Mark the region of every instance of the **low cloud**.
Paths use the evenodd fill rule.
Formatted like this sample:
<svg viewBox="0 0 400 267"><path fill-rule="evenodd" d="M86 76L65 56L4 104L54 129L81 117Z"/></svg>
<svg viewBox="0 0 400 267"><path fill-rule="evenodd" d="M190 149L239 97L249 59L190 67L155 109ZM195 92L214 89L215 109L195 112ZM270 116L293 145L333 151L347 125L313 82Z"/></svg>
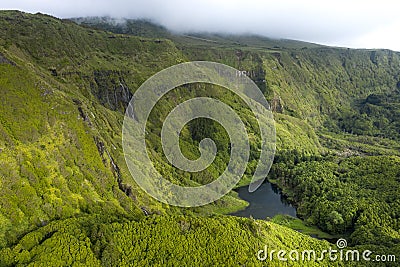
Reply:
<svg viewBox="0 0 400 267"><path fill-rule="evenodd" d="M392 1L387 0L375 1L356 1L342 0L314 1L306 0L302 1L280 0L271 1L255 0L240 1L236 0L200 0L196 1L172 0L149 0L145 1L117 0L99 0L95 1L85 0L72 0L68 1L46 0L26 1L20 0L4 0L2 4L2 9L16 9L34 13L41 12L64 18L84 16L109 16L119 18L147 18L159 23L172 30L181 32L198 31L233 33L254 33L270 37L294 39L331 45L368 48L388 48L400 51L400 42L395 32L391 33L394 25L400 25L400 17L396 14L397 10ZM375 39L379 37L379 42Z"/></svg>

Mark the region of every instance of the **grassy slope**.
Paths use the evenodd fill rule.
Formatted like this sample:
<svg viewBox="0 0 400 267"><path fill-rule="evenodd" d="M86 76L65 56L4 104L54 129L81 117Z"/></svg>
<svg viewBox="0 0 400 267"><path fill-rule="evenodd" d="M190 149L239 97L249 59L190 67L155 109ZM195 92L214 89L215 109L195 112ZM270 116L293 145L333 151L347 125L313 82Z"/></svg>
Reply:
<svg viewBox="0 0 400 267"><path fill-rule="evenodd" d="M396 150L391 150L393 144L388 140L380 141L377 149L368 145L377 141L367 137L356 140L352 138L354 145L343 142L334 142L336 138L347 140L344 131L391 138L396 137L398 107L394 108L397 102L387 104L384 108L363 104L370 94L380 94L389 99L398 94L400 75L397 67L399 63L399 53L386 50L360 50L326 47L308 43L286 40L277 40L251 35L236 36L212 34L190 34L182 35L170 33L166 30L151 24L137 24L133 21L129 21L123 28L125 32L149 37L149 32L156 32L161 36L171 39L189 60L209 60L223 63L248 72L250 76L265 93L269 101L273 103L274 99L278 99L283 108L283 113L303 120L298 127L303 128L307 135L314 136L313 129L320 137L324 133L322 140L325 146L331 142L336 143L329 148L336 148L339 153L349 149L369 154L384 153L398 154ZM284 144L278 143L278 149L293 148L295 142L297 148L313 153L321 148L314 140L312 145L301 138L296 140L297 134L287 138L288 124L284 123L277 127L285 131L277 131L278 136L283 135L280 139L287 142ZM118 32L118 27L97 23L93 19L87 19L87 24L94 24L98 27ZM338 125L342 119L352 121L353 125ZM304 120L313 127L304 128ZM143 32L138 31L138 25L144 28ZM365 121L365 115L372 117ZM377 114L366 113L372 110ZM324 142L327 138L330 142Z"/></svg>
<svg viewBox="0 0 400 267"><path fill-rule="evenodd" d="M128 87L135 88L156 70L182 61L182 57L170 42L156 43L151 40L143 40L134 37L120 38L111 38L112 34L85 29L69 22L65 22L46 16L36 16L15 12L2 12L1 36L2 54L15 64L1 64L1 124L2 142L1 162L3 166L1 187L2 215L1 242L2 246L16 242L20 235L51 220L86 214L104 212L131 217L142 216L141 206L150 211L165 211L163 207L148 196L135 185L124 164L121 143L121 127L124 116L119 112L108 109L96 95L100 92L110 90L105 95L113 94L112 88L95 81L95 73L110 74L109 80L115 79L111 74L128 70L130 74L124 80ZM117 181L119 174L123 184L130 189L130 196L123 193ZM103 143L104 151L100 154L96 145L96 139L98 144ZM120 174L113 170L111 160L119 166ZM35 209L28 209L30 203L34 203Z"/></svg>
<svg viewBox="0 0 400 267"><path fill-rule="evenodd" d="M120 143L123 103L119 100L114 103L109 97L121 81L133 91L146 79L159 70L186 60L208 60L217 61L245 70L254 72L256 82L261 83L263 74L267 79L264 89L270 101L274 96L280 96L285 107L284 114L277 114L278 149L299 149L311 154L320 153L321 147L315 133L328 117L335 113L331 108L343 105L351 108L353 97L365 97L372 91L389 92L396 83L395 65L399 55L383 51L378 51L376 63L372 63L369 51L356 52L324 48L294 49L294 54L286 48L272 48L264 51L257 47L239 46L243 53L238 61L236 44L229 42L218 45L211 43L209 49L199 48L198 40L187 46L176 40L177 44L165 39L157 40L116 34L79 27L75 24L46 16L4 11L1 15L0 37L1 53L16 65L0 64L1 112L0 144L1 184L0 246L14 245L12 254L8 249L3 250L11 259L3 263L39 262L47 258L46 244L39 242L20 250L21 236L51 221L73 217L84 217L88 214L107 213L118 223L114 225L105 224L105 228L122 232L121 228L128 227L128 232L138 228L143 230L139 235L146 239L153 224L152 220L162 220L166 228L174 226L175 222L163 217L150 218L149 229L146 223L123 223L119 226L121 218L139 219L143 216L141 208L154 212L175 214L182 212L175 208L160 204L149 197L136 186L125 167ZM270 223L259 222L275 229L272 233L265 232L259 244L273 239L277 247L293 239L290 249L297 246L304 240L320 247L325 244ZM202 213L225 212L244 205L231 194L213 206L184 211ZM128 197L119 189L117 173L113 172L111 161L115 161L119 166L123 184L130 186L131 193ZM111 254L99 254L91 249L86 254L90 261L104 262L112 258ZM220 217L217 222L232 224L231 231L241 230L234 220L239 220L251 225L251 220ZM204 226L206 232L214 229L207 222L217 223L206 218L184 217L188 220L199 220ZM64 237L56 235L49 245L68 240L72 234L68 230ZM95 137L103 143L112 158L105 153L101 154L96 146ZM363 89L349 79L356 74L360 79L359 84L370 83L370 87ZM246 244L252 248L245 237L235 237L234 245ZM78 243L89 249L89 240L83 235ZM182 238L172 230L171 240L182 243ZM347 143L340 143L336 148L342 150L347 148ZM203 240L204 236L194 234L189 238ZM102 241L103 237L91 237L90 242ZM382 144L383 149L390 149L392 143ZM205 251L217 259L221 254ZM380 75L381 79L370 79L371 74ZM224 237L235 236L230 232L225 232ZM359 64L365 66L359 70L353 64ZM33 232L47 231L47 226ZM309 249L308 243L299 246ZM255 260L248 254L249 263ZM117 238L109 244L123 240ZM151 245L158 241L149 239ZM65 248L73 246L66 242ZM88 120L79 110L79 106Z"/></svg>
<svg viewBox="0 0 400 267"><path fill-rule="evenodd" d="M129 176L124 164L120 141L120 131L123 118L117 105L112 106L101 97L102 83L95 81L95 71L110 74L109 80L120 78L112 73L122 73L128 69L130 73L122 78L129 88L135 88L149 76L159 69L186 60L169 41L155 42L151 39L117 36L113 34L86 29L47 16L33 15L15 12L1 12L1 56L9 61L0 65L1 110L0 115L1 127L0 160L1 190L0 241L1 247L12 246L12 250L2 250L1 265L30 263L39 265L45 261L49 265L70 264L80 258L88 263L105 261L112 256L94 255L84 236L75 243L75 234L80 228L67 233L53 236L51 231L45 233L57 221L73 217L67 227L74 229L74 220L87 220L91 228L90 214L108 214L108 220L139 219L144 216L141 207L151 212L181 213L177 209L157 203L138 188ZM130 187L132 193L128 196L119 189L118 174L113 170L111 160L119 165L122 182ZM48 246L53 247L52 242L65 245L59 245L60 254L51 253L53 261L48 261ZM196 212L228 211L218 204L215 208L206 207ZM230 195L222 202L239 206L244 205ZM61 251L67 248L72 249L79 247L82 254L71 252L70 258ZM99 153L95 140L102 142L107 152ZM225 217L218 220L222 223L233 220ZM240 244L248 241L240 238L233 243ZM207 218L201 219L207 232ZM103 242L102 238L93 238L92 242ZM37 241L27 245L25 241L32 239ZM248 255L248 260L254 262L254 255ZM171 222L163 218L164 223L167 227ZM218 254L210 254L210 259L217 258ZM179 237L166 231L174 239ZM44 233L45 239L36 236ZM232 231L241 227L233 225ZM147 238L145 231L141 238ZM25 233L33 231L23 238ZM241 219L244 223L250 220ZM314 242L306 237L300 237Z"/></svg>

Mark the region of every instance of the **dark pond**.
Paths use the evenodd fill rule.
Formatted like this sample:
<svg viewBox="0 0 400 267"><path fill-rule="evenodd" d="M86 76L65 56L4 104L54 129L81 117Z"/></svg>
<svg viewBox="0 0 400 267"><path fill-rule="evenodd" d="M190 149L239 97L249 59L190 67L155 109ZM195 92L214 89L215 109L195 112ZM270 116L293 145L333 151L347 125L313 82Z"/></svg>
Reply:
<svg viewBox="0 0 400 267"><path fill-rule="evenodd" d="M236 190L239 194L240 198L245 200L251 204L245 209L231 214L231 215L243 217L249 217L251 216L256 219L265 219L268 217L272 218L276 215L281 214L292 215L290 216L296 217L296 209L291 205L287 201L278 188L274 185L268 182L264 182L255 192L249 193L248 190L248 186L241 187Z"/></svg>

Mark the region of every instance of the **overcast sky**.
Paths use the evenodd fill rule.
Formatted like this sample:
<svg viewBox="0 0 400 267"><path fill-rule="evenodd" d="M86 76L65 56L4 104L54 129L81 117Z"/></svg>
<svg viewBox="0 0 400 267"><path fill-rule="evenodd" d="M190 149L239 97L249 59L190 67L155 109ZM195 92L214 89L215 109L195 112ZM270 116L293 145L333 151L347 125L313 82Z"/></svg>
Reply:
<svg viewBox="0 0 400 267"><path fill-rule="evenodd" d="M381 0L377 1L365 0L273 0L174 0L44 0L1 0L0 9L17 9L33 13L40 12L64 18L82 16L106 16L132 18L147 18L159 23L172 30L179 31L199 31L241 33L254 33L270 37L294 39L330 45L363 48L385 48L400 51L400 23L399 4L394 0Z"/></svg>

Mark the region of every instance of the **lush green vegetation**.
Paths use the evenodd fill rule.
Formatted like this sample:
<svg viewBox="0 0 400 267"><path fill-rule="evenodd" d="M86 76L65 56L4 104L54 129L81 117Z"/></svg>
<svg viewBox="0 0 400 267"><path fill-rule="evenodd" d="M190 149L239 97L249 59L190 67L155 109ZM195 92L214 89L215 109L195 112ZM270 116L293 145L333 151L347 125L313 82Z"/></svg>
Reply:
<svg viewBox="0 0 400 267"><path fill-rule="evenodd" d="M84 26L40 14L34 15L13 11L0 11L0 266L41 266L45 264L52 266L169 265L173 266L214 265L264 265L257 260L256 253L266 245L279 249L310 249L321 250L330 246L327 242L314 239L290 229L325 238L346 237L353 246L399 255L400 190L399 93L400 88L399 53L383 50L356 50L325 47L301 42L272 40L255 36L192 35L178 36L146 21L129 21L123 25L104 18L78 19ZM277 135L277 153L270 177L297 206L302 220L277 217L270 222L219 215L229 213L248 205L233 192L212 204L200 208L182 209L162 204L151 198L136 185L125 164L121 143L123 113L132 94L145 80L158 71L175 64L192 60L208 60L223 63L244 71L261 89L270 103L275 116ZM181 133L181 149L188 158L199 157L198 142L205 137L212 137L219 149L215 162L203 172L189 175L169 165L162 151L159 135L163 119L176 104L196 96L212 96L230 105L245 123L250 136L251 153L246 175L239 185L247 184L259 157L260 135L255 119L243 101L219 87L194 84L178 88L163 98L153 111L147 126L147 146L158 170L174 183L197 186L213 180L223 171L229 158L229 140L219 123L201 119L190 122ZM308 266L326 266L331 263L312 263ZM283 266L275 261L271 266Z"/></svg>
<svg viewBox="0 0 400 267"><path fill-rule="evenodd" d="M213 266L217 265L230 266L244 265L249 266L256 266L264 264L271 266L282 266L279 261L260 262L257 258L257 252L266 245L271 249L283 249L287 250L311 247L317 251L328 249L330 243L316 240L282 226L269 222L224 216L207 217L169 216L155 216L147 217L139 221L112 222L113 219L97 216L53 222L46 226L25 236L12 248L0 250L0 266L134 266ZM323 266L329 263L329 258L321 262L307 261L298 261L303 266ZM341 266L339 263L333 266Z"/></svg>
<svg viewBox="0 0 400 267"><path fill-rule="evenodd" d="M293 152L291 155L283 155L277 158L279 162L273 165L273 169L270 175L270 180L278 184L283 188L284 194L298 206L297 211L299 216L303 218L310 225L315 225L326 232L347 237L353 246L368 245L381 248L387 251L398 252L400 241L399 227L400 199L397 193L400 189L400 158L396 156L380 156L339 158L330 156L314 158L301 155L293 156Z"/></svg>
<svg viewBox="0 0 400 267"><path fill-rule="evenodd" d="M356 102L355 106L355 110L346 110L339 115L336 116L338 121L337 125L340 130L354 134L361 135L366 135L382 137L388 137L399 141L399 130L400 112L399 97L400 89L389 94L371 94L367 97Z"/></svg>
<svg viewBox="0 0 400 267"><path fill-rule="evenodd" d="M287 215L277 215L273 217L271 221L278 224L288 227L297 231L311 236L317 238L321 239L334 240L335 236L322 231L318 227L314 226L311 224L307 225L307 223L303 220ZM337 236L338 239L341 236Z"/></svg>

